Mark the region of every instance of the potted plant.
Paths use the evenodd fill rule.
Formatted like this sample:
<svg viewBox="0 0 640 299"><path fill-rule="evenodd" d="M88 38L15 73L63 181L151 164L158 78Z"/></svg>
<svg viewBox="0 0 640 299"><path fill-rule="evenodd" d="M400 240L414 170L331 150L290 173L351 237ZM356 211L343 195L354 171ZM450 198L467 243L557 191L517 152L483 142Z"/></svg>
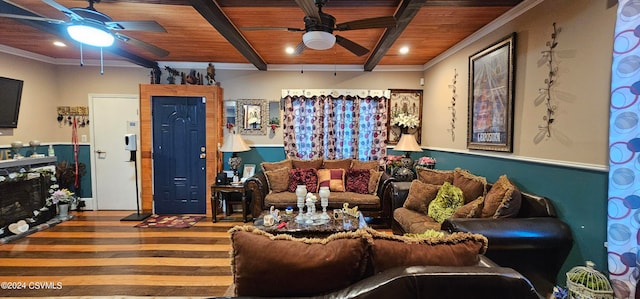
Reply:
<svg viewBox="0 0 640 299"><path fill-rule="evenodd" d="M55 184L51 186L50 192L51 196L47 198L46 205L50 207L55 205L58 209L58 215L61 217L68 217L69 206L72 204L77 204L77 198L74 193L65 188L66 189L58 189L59 185Z"/></svg>

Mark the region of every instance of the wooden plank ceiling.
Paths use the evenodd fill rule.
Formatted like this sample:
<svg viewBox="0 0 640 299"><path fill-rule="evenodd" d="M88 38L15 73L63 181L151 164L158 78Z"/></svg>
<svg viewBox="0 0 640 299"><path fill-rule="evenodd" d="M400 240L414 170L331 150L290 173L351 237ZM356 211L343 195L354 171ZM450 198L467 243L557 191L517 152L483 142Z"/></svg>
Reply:
<svg viewBox="0 0 640 299"><path fill-rule="evenodd" d="M267 70L269 65L293 64L360 65L368 72L378 66L423 65L435 57L521 2L523 0L382 0L370 1L348 0L329 0L322 11L335 16L337 23L383 16L396 16L398 27L386 29L365 29L334 32L361 45L370 50L367 54L359 57L339 45L323 51L307 49L300 55L292 55L285 52L286 47L295 47L301 40L303 32L273 31L245 31L243 27L277 27L304 28L304 13L294 0L159 0L153 1L131 0L103 0L93 5L95 9L109 16L115 21L154 20L163 26L168 32L124 31L126 35L166 50L170 53L162 58L142 48L119 40L114 46L105 49L105 59L123 59L150 68L157 67L157 61L230 63L251 64L261 70ZM19 20L0 17L0 45L6 46L54 58L65 59L76 59L80 57L79 46L43 22ZM29 0L11 0L11 2L40 16L68 21L64 14L41 1ZM88 5L86 0L56 0L60 4L67 7L84 7ZM83 50L85 59L99 59L99 49L85 46ZM53 41L64 41L68 46L63 48L54 46ZM6 13L6 5L5 0L0 0L0 13ZM402 46L410 47L409 53L405 55L398 53Z"/></svg>

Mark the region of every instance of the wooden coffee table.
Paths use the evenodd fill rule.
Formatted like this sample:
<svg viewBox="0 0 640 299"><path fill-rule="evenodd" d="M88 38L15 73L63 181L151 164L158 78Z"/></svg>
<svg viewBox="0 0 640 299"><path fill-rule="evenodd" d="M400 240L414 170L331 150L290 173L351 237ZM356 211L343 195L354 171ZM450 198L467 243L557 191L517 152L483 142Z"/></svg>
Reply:
<svg viewBox="0 0 640 299"><path fill-rule="evenodd" d="M320 237L329 235L337 232L354 231L358 229L367 227L367 223L361 213L358 213L358 217L353 217L348 215L344 215L337 219L330 214L330 218L325 224L308 224L298 223L295 219L297 212L289 215L281 213L281 221L286 223L285 227L279 228L277 223L272 226L264 226L264 215L268 214L268 212L263 212L254 222L255 227L272 234L289 234L298 237Z"/></svg>

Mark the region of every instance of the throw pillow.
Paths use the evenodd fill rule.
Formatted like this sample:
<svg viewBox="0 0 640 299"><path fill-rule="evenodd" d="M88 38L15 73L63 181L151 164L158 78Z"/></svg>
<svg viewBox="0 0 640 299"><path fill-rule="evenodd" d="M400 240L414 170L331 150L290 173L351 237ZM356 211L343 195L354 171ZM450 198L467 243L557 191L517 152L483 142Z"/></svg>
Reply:
<svg viewBox="0 0 640 299"><path fill-rule="evenodd" d="M330 191L345 192L344 182L345 172L343 169L318 169L318 188L326 186L329 187Z"/></svg>
<svg viewBox="0 0 640 299"><path fill-rule="evenodd" d="M428 184L424 183L419 180L413 180L410 186L408 194L406 199L402 207L425 214L429 213L428 212L428 207L431 201L434 200L439 191L440 187L436 185Z"/></svg>
<svg viewBox="0 0 640 299"><path fill-rule="evenodd" d="M380 170L380 162L378 161L367 161L353 160L351 166L352 169L368 169L378 171Z"/></svg>
<svg viewBox="0 0 640 299"><path fill-rule="evenodd" d="M369 193L373 195L377 193L380 180L384 172L382 171L375 170L371 169L370 172L369 189L368 187Z"/></svg>
<svg viewBox="0 0 640 299"><path fill-rule="evenodd" d="M374 239L373 245L371 248L371 258L374 272L378 273L394 267L421 266L427 265L436 266L469 266L476 265L479 261L480 256L486 252L488 242L487 238L479 234L465 233L456 232L442 237L420 237L414 238L381 233L377 232L372 229L367 229Z"/></svg>
<svg viewBox="0 0 640 299"><path fill-rule="evenodd" d="M454 214L455 210L464 205L464 197L461 189L446 182L445 182L437 193L436 198L429 203L428 208L428 215L437 222L442 223L446 219L450 217Z"/></svg>
<svg viewBox="0 0 640 299"><path fill-rule="evenodd" d="M307 191L313 193L317 192L318 182L317 170L313 168L307 169L289 169L289 175L288 192L295 192L298 185L306 185Z"/></svg>
<svg viewBox="0 0 640 299"><path fill-rule="evenodd" d="M451 216L454 218L475 218L481 216L482 210L484 203L484 197L481 196L476 199L470 202L455 210L454 214Z"/></svg>
<svg viewBox="0 0 640 299"><path fill-rule="evenodd" d="M498 218L513 217L517 215L521 206L521 195L514 184L513 185L506 175L502 175L493 185L485 197L484 204L481 215L482 218Z"/></svg>
<svg viewBox="0 0 640 299"><path fill-rule="evenodd" d="M351 168L350 167L352 162L352 159L348 158L350 159L330 160L325 160L324 159L322 168L329 169L343 169L346 171Z"/></svg>
<svg viewBox="0 0 640 299"><path fill-rule="evenodd" d="M301 169L308 168L313 168L318 169L322 168L323 162L323 158L318 158L320 159L308 160L298 160L296 159L292 160L293 169L294 168L303 168Z"/></svg>
<svg viewBox="0 0 640 299"><path fill-rule="evenodd" d="M237 296L282 297L302 297L319 295L344 288L363 278L367 264L367 258L371 240L371 236L365 232L345 232L332 235L324 239L310 238L294 238L288 234L272 235L251 226L236 226L230 230L231 244L231 268Z"/></svg>
<svg viewBox="0 0 640 299"><path fill-rule="evenodd" d="M264 172L270 192L271 193L277 193L287 191L289 186L289 169L285 168L275 170L271 171L266 171Z"/></svg>
<svg viewBox="0 0 640 299"><path fill-rule="evenodd" d="M289 168L289 169L293 167L291 159L287 159L277 162L263 162L260 164L262 168L263 171L271 171L283 168Z"/></svg>
<svg viewBox="0 0 640 299"><path fill-rule="evenodd" d="M345 187L347 192L353 192L361 194L368 194L369 192L370 170L364 169L349 169L346 174L346 185Z"/></svg>
<svg viewBox="0 0 640 299"><path fill-rule="evenodd" d="M454 171L453 185L461 189L464 195L465 203L471 202L480 196L484 196L486 192L486 187L487 183L486 178L472 174L468 171L457 168Z"/></svg>
<svg viewBox="0 0 640 299"><path fill-rule="evenodd" d="M453 183L453 171L449 170L447 171L431 169L421 167L417 167L416 170L418 179L427 184L442 185L446 182Z"/></svg>

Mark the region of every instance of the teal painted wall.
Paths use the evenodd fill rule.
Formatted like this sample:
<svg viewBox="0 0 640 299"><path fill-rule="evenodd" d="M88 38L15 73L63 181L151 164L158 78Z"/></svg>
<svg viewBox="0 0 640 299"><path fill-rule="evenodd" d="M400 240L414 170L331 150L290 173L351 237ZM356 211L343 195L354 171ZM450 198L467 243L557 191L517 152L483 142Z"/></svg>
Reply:
<svg viewBox="0 0 640 299"><path fill-rule="evenodd" d="M583 265L586 260L592 261L601 269L606 269L607 265L605 243L606 239L606 226L607 216L606 212L608 172L590 170L554 165L543 163L492 157L463 153L456 153L443 151L425 150L421 153L413 153L412 157L416 159L422 156L431 156L437 160L436 168L445 170L459 167L468 170L477 175L486 177L489 182L493 182L501 175L505 174L523 191L548 197L553 203L557 211L559 218L568 224L572 231L574 239L574 245L558 276L558 282L564 286L565 280L565 273L575 266ZM285 158L283 147L254 147L250 151L239 154L244 163L252 163L259 167L259 163L265 161L278 161ZM227 161L231 154L224 154L224 169L229 169ZM398 155L403 154L389 149L389 154Z"/></svg>

